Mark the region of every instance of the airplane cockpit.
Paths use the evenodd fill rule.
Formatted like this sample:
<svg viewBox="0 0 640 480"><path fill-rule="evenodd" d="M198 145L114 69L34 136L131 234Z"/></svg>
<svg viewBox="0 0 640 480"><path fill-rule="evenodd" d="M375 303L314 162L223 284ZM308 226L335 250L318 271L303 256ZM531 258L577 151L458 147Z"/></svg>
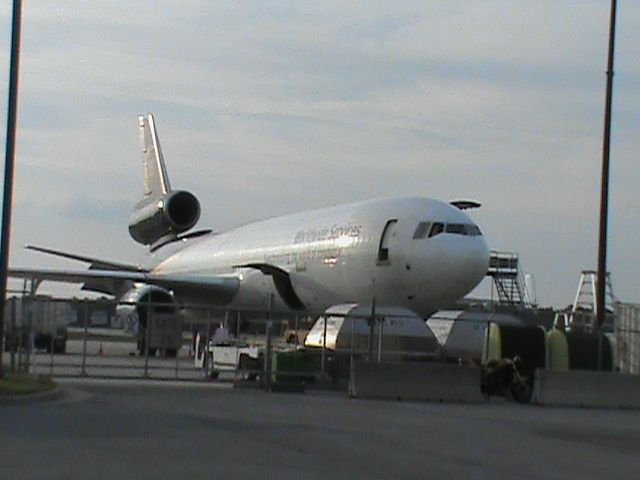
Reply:
<svg viewBox="0 0 640 480"><path fill-rule="evenodd" d="M422 239L431 238L443 233L467 236L483 236L477 225L473 224L452 223L434 222L420 222L416 228L413 235L412 239Z"/></svg>

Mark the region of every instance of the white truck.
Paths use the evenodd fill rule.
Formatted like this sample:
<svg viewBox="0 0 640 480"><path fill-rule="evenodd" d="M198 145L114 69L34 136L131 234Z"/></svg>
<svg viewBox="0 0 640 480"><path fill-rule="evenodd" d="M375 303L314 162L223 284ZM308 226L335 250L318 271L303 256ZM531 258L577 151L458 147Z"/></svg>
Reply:
<svg viewBox="0 0 640 480"><path fill-rule="evenodd" d="M207 341L206 335L197 334L195 345L194 366L201 369L207 378L217 379L221 372L233 372L238 370L242 371L242 377L251 380L256 380L260 368L262 355L260 347L231 339L224 327L220 326L212 337Z"/></svg>

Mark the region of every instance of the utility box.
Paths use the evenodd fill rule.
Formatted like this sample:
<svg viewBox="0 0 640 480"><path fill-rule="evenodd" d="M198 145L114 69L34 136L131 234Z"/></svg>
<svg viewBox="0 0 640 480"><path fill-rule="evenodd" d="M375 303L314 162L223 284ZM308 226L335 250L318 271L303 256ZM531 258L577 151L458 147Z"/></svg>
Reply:
<svg viewBox="0 0 640 480"><path fill-rule="evenodd" d="M179 350L182 345L182 320L180 316L174 313L152 313L149 334L149 349L174 350Z"/></svg>
<svg viewBox="0 0 640 480"><path fill-rule="evenodd" d="M291 383L298 383L304 380L314 380L314 375L313 368L305 354L305 352L300 350L288 350L286 351L273 352L271 358L272 382Z"/></svg>

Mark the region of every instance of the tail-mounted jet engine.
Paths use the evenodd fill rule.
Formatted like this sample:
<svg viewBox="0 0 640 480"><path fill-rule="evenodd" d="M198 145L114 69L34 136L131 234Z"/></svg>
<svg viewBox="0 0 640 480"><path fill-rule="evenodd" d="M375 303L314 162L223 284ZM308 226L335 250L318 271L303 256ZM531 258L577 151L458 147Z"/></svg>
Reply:
<svg viewBox="0 0 640 480"><path fill-rule="evenodd" d="M164 238L173 239L179 234L195 226L200 216L200 203L194 195L186 191L170 191L165 195L145 205L139 206L131 216L129 222L129 231L132 238L139 243L146 245L152 245Z"/></svg>
<svg viewBox="0 0 640 480"><path fill-rule="evenodd" d="M175 357L182 343L182 322L178 307L171 292L158 286L142 284L136 284L121 297L116 308L116 317L127 331L135 335L137 342L137 350L140 355L146 355L147 341L149 341L148 350L148 355L153 356L160 349L165 356ZM150 321L154 327L147 333L147 327Z"/></svg>

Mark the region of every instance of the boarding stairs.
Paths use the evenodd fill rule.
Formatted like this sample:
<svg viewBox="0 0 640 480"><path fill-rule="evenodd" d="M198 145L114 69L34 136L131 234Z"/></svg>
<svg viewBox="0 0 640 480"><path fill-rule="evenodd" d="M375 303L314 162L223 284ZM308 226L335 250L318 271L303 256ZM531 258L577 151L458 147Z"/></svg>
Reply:
<svg viewBox="0 0 640 480"><path fill-rule="evenodd" d="M493 285L498 296L498 304L507 305L519 310L526 309L533 309L533 302L532 302L519 266L519 259L517 253L507 252L491 251L489 267L487 274L493 281Z"/></svg>

